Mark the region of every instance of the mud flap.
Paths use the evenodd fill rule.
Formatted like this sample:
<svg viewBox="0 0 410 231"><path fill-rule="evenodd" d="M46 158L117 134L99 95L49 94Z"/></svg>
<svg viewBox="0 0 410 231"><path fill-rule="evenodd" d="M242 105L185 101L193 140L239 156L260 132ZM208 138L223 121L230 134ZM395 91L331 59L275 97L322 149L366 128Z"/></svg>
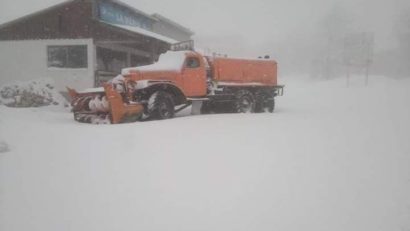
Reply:
<svg viewBox="0 0 410 231"><path fill-rule="evenodd" d="M191 115L200 115L201 113L201 109L203 101L192 101Z"/></svg>

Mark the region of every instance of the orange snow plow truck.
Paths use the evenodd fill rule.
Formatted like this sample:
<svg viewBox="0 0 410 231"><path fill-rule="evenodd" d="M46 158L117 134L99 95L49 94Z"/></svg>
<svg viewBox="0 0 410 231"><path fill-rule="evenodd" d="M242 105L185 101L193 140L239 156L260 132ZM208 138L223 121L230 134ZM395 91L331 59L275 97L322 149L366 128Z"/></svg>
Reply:
<svg viewBox="0 0 410 231"><path fill-rule="evenodd" d="M284 86L277 84L277 63L269 59L240 59L206 56L194 51L170 51L160 56L158 62L150 65L124 69L121 74L99 88L91 89L81 92L68 88L72 101L72 108L75 120L82 122L100 124L131 122L138 120L166 119L171 118L178 112L192 105L193 114L218 113L224 113L273 112L275 105L275 97L282 95Z"/></svg>

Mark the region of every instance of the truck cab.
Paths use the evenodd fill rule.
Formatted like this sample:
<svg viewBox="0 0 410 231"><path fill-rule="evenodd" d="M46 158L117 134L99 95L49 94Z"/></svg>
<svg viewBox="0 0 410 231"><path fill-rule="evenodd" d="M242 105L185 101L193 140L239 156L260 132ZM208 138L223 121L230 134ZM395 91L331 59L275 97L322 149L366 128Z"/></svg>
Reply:
<svg viewBox="0 0 410 231"><path fill-rule="evenodd" d="M207 81L206 74L205 59L200 54L196 53L187 53L184 64L181 71L181 79L183 83L183 90L186 95L192 97L201 97L206 95L207 91Z"/></svg>
<svg viewBox="0 0 410 231"><path fill-rule="evenodd" d="M134 81L137 85L148 87L159 84L164 85L173 85L179 89L186 97L204 97L207 92L207 83L205 59L201 54L193 51L179 51L175 52L168 52L160 56L159 60L153 64L139 67L123 69L122 74L126 79Z"/></svg>

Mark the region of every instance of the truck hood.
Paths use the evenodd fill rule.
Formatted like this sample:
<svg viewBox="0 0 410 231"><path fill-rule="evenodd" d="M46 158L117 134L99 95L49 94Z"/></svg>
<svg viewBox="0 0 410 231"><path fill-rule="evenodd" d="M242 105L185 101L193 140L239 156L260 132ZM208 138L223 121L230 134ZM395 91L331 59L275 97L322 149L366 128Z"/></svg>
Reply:
<svg viewBox="0 0 410 231"><path fill-rule="evenodd" d="M139 71L131 73L129 75L125 75L131 77L131 79L135 81L146 80L161 80L176 81L177 77L180 73L181 72L175 71Z"/></svg>
<svg viewBox="0 0 410 231"><path fill-rule="evenodd" d="M158 61L152 64L148 65L128 68L123 69L122 71L122 75L129 75L136 72L143 72L174 71L178 72L181 70L185 60L186 54L188 52L184 51L174 52L168 51L167 53L163 54L160 56Z"/></svg>

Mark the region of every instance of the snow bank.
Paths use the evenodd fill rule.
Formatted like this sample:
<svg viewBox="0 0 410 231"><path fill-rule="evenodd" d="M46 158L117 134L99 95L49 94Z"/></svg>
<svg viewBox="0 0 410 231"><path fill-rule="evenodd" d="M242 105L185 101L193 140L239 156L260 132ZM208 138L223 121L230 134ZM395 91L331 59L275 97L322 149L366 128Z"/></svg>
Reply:
<svg viewBox="0 0 410 231"><path fill-rule="evenodd" d="M156 71L160 70L171 71L177 71L181 70L182 67L185 60L186 51L168 51L160 56L158 62L154 63L154 64L137 67L131 68L127 68L122 70L122 75L127 75L131 73L131 72L140 71Z"/></svg>
<svg viewBox="0 0 410 231"><path fill-rule="evenodd" d="M13 84L9 84L0 86L0 105L3 104L10 107L36 107L52 105L56 105L67 106L68 104L64 97L59 93L57 92L53 86L53 81L48 79L40 79L26 82L17 82Z"/></svg>
<svg viewBox="0 0 410 231"><path fill-rule="evenodd" d="M17 109L0 106L0 140L7 141L11 148L9 155L0 155L0 230L19 230L42 231L69 230L83 231L98 230L159 230L182 231L194 230L219 231L231 230L242 231L256 230L307 231L327 230L334 231L357 231L368 230L389 231L410 230L410 106L410 81L396 81L371 77L369 86L365 88L363 78L352 79L351 87L347 88L343 79L332 81L304 81L288 78L280 78L286 86L285 96L277 98L277 111L272 114L222 114L181 117L170 120L99 126L76 123L69 112L53 112L38 108Z"/></svg>

